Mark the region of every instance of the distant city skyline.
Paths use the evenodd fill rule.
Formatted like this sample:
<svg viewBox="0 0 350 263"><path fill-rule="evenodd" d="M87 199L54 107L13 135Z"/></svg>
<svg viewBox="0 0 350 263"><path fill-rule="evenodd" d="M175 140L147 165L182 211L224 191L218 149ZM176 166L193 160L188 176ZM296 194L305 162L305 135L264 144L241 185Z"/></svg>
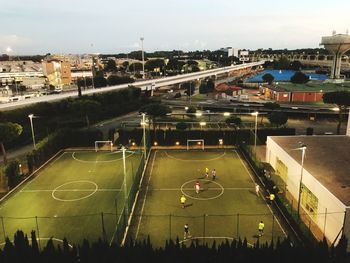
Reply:
<svg viewBox="0 0 350 263"><path fill-rule="evenodd" d="M249 2L230 0L145 0L123 1L103 0L97 1L89 0L81 1L62 0L54 3L50 1L40 0L8 0L1 3L0 14L2 25L0 29L0 54L19 55L28 55L52 53L76 54L91 53L118 53L134 51L141 49L140 37L144 37L144 48L146 52L152 52L156 50L182 50L186 51L207 49L214 50L224 47L231 47L251 49L268 48L279 49L314 48L319 47L321 36L330 35L334 29L338 33L345 33L350 26L350 20L348 14L350 7L350 1L341 0L327 1L322 0L294 1L287 2L274 0L261 1L255 0Z"/></svg>

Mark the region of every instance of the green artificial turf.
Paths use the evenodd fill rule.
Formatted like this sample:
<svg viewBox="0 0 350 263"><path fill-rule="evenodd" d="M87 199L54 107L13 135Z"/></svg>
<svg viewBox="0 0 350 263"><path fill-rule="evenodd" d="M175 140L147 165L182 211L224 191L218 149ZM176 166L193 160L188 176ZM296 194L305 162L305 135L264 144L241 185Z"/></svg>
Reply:
<svg viewBox="0 0 350 263"><path fill-rule="evenodd" d="M192 151L156 150L149 159L147 173L144 179L146 183L146 195L138 200L138 208L134 212L134 224L130 229L129 236L133 239L143 240L149 235L152 243L156 246L163 246L166 240L179 238L180 241L190 245L190 240L184 241L183 236L184 224L188 224L193 239L210 243L214 240L220 242L226 239L230 240L240 238L247 238L249 245L257 241L258 224L262 219L265 223L265 235L259 238L261 242L270 241L272 237L276 239L278 237L284 238L285 236L279 224L274 218L262 195L257 196L255 192L255 184L245 165L236 152L231 150L223 151ZM186 208L181 208L180 199L183 192L187 197ZM197 179L200 183L202 190L197 195L194 188ZM211 177L211 169L216 169L217 177L214 182ZM210 168L209 178L204 178L205 168Z"/></svg>
<svg viewBox="0 0 350 263"><path fill-rule="evenodd" d="M47 239L52 237L61 240L66 237L71 244L81 243L84 237L92 241L102 238L111 241L124 204L123 179L124 178L122 157L122 153L100 152L80 152L64 152L44 167L30 180L20 187L0 204L0 244L4 242L6 235L12 240L16 230L20 229L30 236L30 231L35 230L40 238L42 244L45 244ZM127 174L127 187L129 190L136 170L141 162L141 154L128 152L126 160Z"/></svg>

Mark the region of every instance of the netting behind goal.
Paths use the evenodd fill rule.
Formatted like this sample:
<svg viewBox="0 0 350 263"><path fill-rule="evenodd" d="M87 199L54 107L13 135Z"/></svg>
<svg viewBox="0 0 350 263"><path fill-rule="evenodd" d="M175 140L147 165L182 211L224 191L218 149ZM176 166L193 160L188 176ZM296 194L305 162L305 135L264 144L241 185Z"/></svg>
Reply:
<svg viewBox="0 0 350 263"><path fill-rule="evenodd" d="M95 152L100 151L113 151L113 142L111 141L95 141Z"/></svg>
<svg viewBox="0 0 350 263"><path fill-rule="evenodd" d="M204 139L190 139L192 140L187 140L187 150L194 150L192 149L199 150L197 149L204 150L205 148L205 146Z"/></svg>

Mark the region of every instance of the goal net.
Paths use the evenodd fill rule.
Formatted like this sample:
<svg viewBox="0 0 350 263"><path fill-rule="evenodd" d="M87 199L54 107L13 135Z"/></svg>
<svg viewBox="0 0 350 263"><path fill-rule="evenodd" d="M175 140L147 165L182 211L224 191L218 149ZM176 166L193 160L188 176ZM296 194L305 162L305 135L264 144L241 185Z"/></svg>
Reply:
<svg viewBox="0 0 350 263"><path fill-rule="evenodd" d="M204 143L204 139L195 139L191 140L187 140L187 150L198 149L204 150L205 145Z"/></svg>
<svg viewBox="0 0 350 263"><path fill-rule="evenodd" d="M113 142L111 141L95 141L95 152L100 151L111 151L112 153L113 149Z"/></svg>

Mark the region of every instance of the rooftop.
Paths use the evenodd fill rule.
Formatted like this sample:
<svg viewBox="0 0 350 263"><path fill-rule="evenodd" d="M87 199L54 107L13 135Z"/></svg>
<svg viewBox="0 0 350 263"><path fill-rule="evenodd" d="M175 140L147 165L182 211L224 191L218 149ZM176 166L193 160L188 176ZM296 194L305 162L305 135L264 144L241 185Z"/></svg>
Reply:
<svg viewBox="0 0 350 263"><path fill-rule="evenodd" d="M291 150L298 147L300 141L307 146L306 155L304 162L304 168L311 174L324 186L342 202L347 206L350 206L350 175L349 171L350 159L350 136L334 135L326 135L322 136L272 136L271 139L287 152L294 159L301 165L301 152Z"/></svg>
<svg viewBox="0 0 350 263"><path fill-rule="evenodd" d="M274 83L272 89L275 89L274 86L276 86L276 91L277 90L279 91L300 92L324 92L322 93L329 92L346 90L350 91L350 82L338 83L331 83L316 81L310 81L309 83L303 84L283 83L279 83L277 86Z"/></svg>

